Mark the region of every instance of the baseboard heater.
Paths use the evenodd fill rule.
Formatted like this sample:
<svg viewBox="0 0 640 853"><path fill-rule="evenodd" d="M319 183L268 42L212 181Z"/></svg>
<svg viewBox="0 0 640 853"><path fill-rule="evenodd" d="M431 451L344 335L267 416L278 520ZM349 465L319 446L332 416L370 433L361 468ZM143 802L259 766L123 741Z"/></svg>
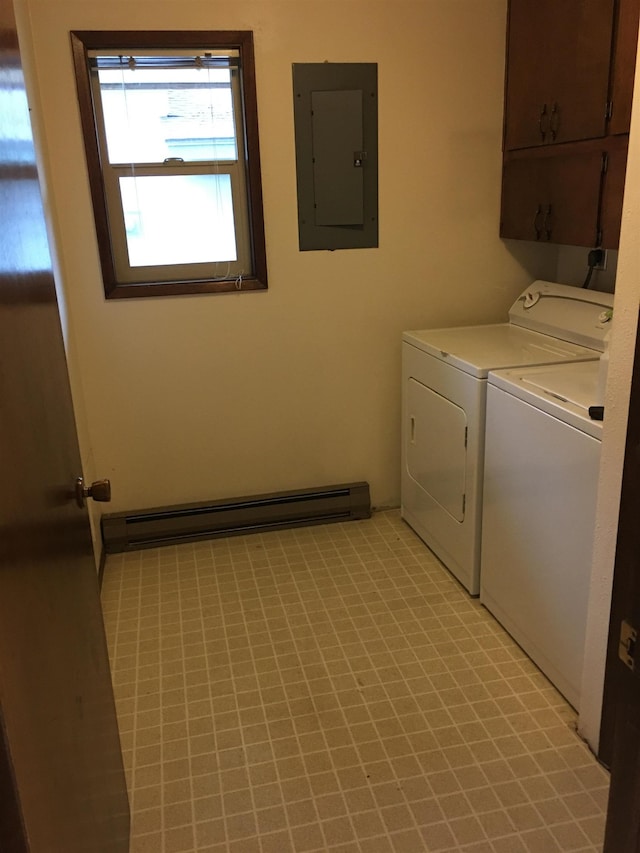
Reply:
<svg viewBox="0 0 640 853"><path fill-rule="evenodd" d="M188 504L104 515L101 522L103 542L107 554L212 538L302 526L368 518L371 514L369 487L366 481L325 487L283 492L226 500Z"/></svg>

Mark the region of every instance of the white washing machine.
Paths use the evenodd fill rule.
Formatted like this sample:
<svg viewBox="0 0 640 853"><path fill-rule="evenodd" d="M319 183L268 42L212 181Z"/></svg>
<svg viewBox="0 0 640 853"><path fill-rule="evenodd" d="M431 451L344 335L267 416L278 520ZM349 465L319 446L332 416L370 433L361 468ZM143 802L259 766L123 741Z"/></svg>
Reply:
<svg viewBox="0 0 640 853"><path fill-rule="evenodd" d="M591 567L602 423L589 417L588 410L597 397L599 362L585 362L489 373L487 401L480 600L577 710L579 706Z"/></svg>
<svg viewBox="0 0 640 853"><path fill-rule="evenodd" d="M536 281L519 296L509 311L509 322L499 324L403 332L402 357L402 417L401 510L402 516L473 596L480 592L481 511L487 374L492 369L597 359L602 350L614 296L550 282Z"/></svg>

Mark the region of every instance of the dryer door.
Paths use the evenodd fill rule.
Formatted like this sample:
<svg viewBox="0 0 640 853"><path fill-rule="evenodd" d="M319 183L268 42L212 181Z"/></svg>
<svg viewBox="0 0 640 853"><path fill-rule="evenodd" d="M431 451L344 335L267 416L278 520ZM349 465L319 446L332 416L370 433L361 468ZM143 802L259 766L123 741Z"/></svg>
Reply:
<svg viewBox="0 0 640 853"><path fill-rule="evenodd" d="M467 418L464 410L449 400L413 378L409 378L407 384L407 409L406 464L409 475L456 521L463 522L465 513L465 489L467 430Z"/></svg>

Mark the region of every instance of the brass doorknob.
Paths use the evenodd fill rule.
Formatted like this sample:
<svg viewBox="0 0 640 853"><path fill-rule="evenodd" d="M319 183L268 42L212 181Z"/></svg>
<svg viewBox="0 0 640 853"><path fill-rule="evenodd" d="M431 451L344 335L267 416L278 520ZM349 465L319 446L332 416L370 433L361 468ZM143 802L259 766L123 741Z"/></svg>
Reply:
<svg viewBox="0 0 640 853"><path fill-rule="evenodd" d="M111 485L109 479L105 479L94 481L89 487L85 486L83 477L77 477L75 485L75 495L77 504L81 508L85 506L85 499L90 496L94 501L104 502L109 502L111 499Z"/></svg>

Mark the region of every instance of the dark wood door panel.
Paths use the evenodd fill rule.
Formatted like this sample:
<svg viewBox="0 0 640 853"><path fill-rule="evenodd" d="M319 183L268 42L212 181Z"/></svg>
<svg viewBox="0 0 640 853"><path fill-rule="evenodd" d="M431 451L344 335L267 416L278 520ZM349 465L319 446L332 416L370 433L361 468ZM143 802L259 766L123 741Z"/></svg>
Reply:
<svg viewBox="0 0 640 853"><path fill-rule="evenodd" d="M0 799L0 850L30 853L122 853L128 850L129 814L123 767L87 511L74 504L73 486L81 468L55 285L52 270L14 17L12 0L0 0L0 208L3 217L0 232L0 471Z"/></svg>
<svg viewBox="0 0 640 853"><path fill-rule="evenodd" d="M605 134L605 128L615 0L538 0L511 0L509 7L505 125L505 150L600 137Z"/></svg>
<svg viewBox="0 0 640 853"><path fill-rule="evenodd" d="M506 238L532 240L580 246L597 246L598 216L602 163L602 152L591 150L581 154L572 153L564 155L521 157L505 161L503 173L501 236Z"/></svg>
<svg viewBox="0 0 640 853"><path fill-rule="evenodd" d="M616 737L614 766L612 774L603 853L637 853L640 848L640 745L640 705L637 701L621 705L616 716Z"/></svg>
<svg viewBox="0 0 640 853"><path fill-rule="evenodd" d="M545 140L545 125L548 121L549 91L552 86L551 67L543 60L541 53L550 35L546 20L553 4L546 0L533 4L523 0L513 0L509 3L506 66L505 119L505 150L527 147L543 144Z"/></svg>

